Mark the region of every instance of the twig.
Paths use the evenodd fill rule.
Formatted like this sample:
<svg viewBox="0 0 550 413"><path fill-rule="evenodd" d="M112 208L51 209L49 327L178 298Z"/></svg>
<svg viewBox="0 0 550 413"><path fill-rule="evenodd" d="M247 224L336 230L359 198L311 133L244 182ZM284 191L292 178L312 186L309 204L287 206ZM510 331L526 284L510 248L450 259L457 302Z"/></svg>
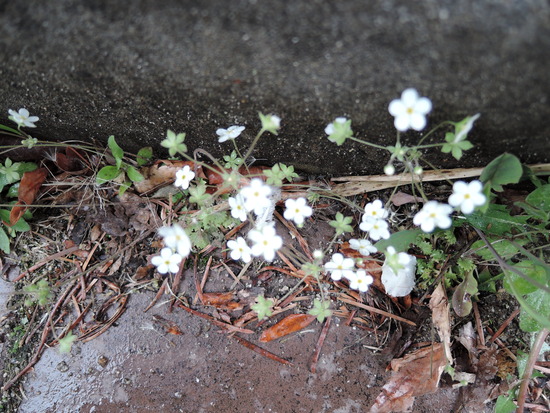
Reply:
<svg viewBox="0 0 550 413"><path fill-rule="evenodd" d="M531 349L525 368L524 373L522 377L522 381L518 395L517 402L518 406L516 412L523 413L526 400L526 396L530 380L534 366L543 345L550 331L549 329L543 328L539 333Z"/></svg>
<svg viewBox="0 0 550 413"><path fill-rule="evenodd" d="M147 312L158 300L164 292L166 288L168 282L168 278L166 278L163 282L157 293L151 302L144 311L145 312Z"/></svg>
<svg viewBox="0 0 550 413"><path fill-rule="evenodd" d="M311 373L316 373L316 368L317 364L323 344L326 338L331 322L332 317L328 317L325 321L324 325L320 334L312 360L310 367Z"/></svg>
<svg viewBox="0 0 550 413"><path fill-rule="evenodd" d="M34 265L25 272L22 273L13 280L13 282L19 281L23 278L28 274L32 272L41 267L49 262L58 258L61 258L74 252L80 248L77 246L72 247L68 248L57 253L51 255L40 261Z"/></svg>
<svg viewBox="0 0 550 413"><path fill-rule="evenodd" d="M520 312L520 308L518 307L502 324L492 336L488 342L489 345L493 343L502 333L508 326L512 321Z"/></svg>
<svg viewBox="0 0 550 413"><path fill-rule="evenodd" d="M408 324L415 327L417 326L416 323L399 316L390 313L376 308L341 297L340 296L339 300L346 303L375 313L380 314L385 316Z"/></svg>
<svg viewBox="0 0 550 413"><path fill-rule="evenodd" d="M294 365L290 362L264 349L234 334L233 338L237 340L240 344L249 349L261 355L270 359L278 362L285 365L293 366Z"/></svg>
<svg viewBox="0 0 550 413"><path fill-rule="evenodd" d="M486 343L485 341L485 337L483 333L483 329L479 311L477 304L474 300L472 303L476 325L476 329L479 337L481 347L485 347Z"/></svg>
<svg viewBox="0 0 550 413"><path fill-rule="evenodd" d="M213 324L226 330L230 332L238 332L248 334L252 334L255 332L248 329L240 328L235 326L218 320L208 315L192 309L186 306L180 301L178 301L177 304L178 307L194 315L198 316L207 320Z"/></svg>

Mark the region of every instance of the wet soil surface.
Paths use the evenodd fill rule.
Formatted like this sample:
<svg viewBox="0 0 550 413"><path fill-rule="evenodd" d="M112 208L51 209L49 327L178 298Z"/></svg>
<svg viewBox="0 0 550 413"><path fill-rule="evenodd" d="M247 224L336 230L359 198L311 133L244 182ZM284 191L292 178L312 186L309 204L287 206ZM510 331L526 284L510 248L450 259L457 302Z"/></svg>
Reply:
<svg viewBox="0 0 550 413"><path fill-rule="evenodd" d="M47 412L203 412L364 412L372 404L389 375L380 356L364 346L378 346L371 334L334 322L331 326L315 373L310 373L309 366L321 327L319 323L299 333L277 342L266 343L263 347L292 362L294 366L285 366L254 353L200 319L177 309L168 315L166 305L158 305L147 312L143 311L155 296L151 293L131 295L126 313L106 333L87 343L76 343L71 353L62 355L55 349L48 349L34 369L22 382L26 398L18 409L22 413ZM455 412L459 390L441 388L437 393L418 398L413 409L417 412ZM155 321L154 314L178 324L183 335L167 334Z"/></svg>

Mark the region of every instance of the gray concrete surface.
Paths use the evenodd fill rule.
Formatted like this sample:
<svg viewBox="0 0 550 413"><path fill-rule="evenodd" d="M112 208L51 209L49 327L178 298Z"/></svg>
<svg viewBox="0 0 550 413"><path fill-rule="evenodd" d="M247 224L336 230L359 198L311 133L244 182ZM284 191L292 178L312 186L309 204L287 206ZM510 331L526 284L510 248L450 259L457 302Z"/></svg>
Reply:
<svg viewBox="0 0 550 413"><path fill-rule="evenodd" d="M147 145L158 145L168 128L187 133L190 150L200 146L219 156L226 145L218 144L214 130L236 123L246 125L248 134L241 139L244 145L258 128L257 111L277 113L284 120L281 135L265 139L254 155L266 163L287 162L317 173L379 173L387 155L351 143L338 148L326 140L322 129L338 115L352 117L357 135L383 144L393 142L396 133L386 105L407 87L414 87L433 100L434 109L430 117L431 127L443 120L459 120L469 114L482 113L472 136L479 149L473 150L460 164L437 156L432 159L442 167L481 165L506 150L517 154L526 162L549 161L550 114L548 69L550 62L550 4L546 1L437 0L333 1L307 0L270 2L257 0L154 1L62 0L53 2L0 0L0 122L7 122L7 109L25 107L41 118L33 134L43 138L105 141L113 133L128 151ZM417 139L416 133L405 138Z"/></svg>

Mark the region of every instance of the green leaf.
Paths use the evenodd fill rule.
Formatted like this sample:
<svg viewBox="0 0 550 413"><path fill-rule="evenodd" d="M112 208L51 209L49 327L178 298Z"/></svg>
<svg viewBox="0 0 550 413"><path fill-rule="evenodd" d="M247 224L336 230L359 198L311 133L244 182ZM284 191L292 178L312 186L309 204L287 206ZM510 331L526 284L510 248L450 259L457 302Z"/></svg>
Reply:
<svg viewBox="0 0 550 413"><path fill-rule="evenodd" d="M314 299L314 305L312 309L310 309L308 313L311 315L316 316L319 322L323 322L326 318L331 316L332 312L329 308L331 304L330 301L321 301L318 299Z"/></svg>
<svg viewBox="0 0 550 413"><path fill-rule="evenodd" d="M544 328L550 328L550 294L538 288L535 292L529 294L524 298L514 290L514 286L512 283L510 287L516 297L521 305L521 310L519 320L520 327L523 331L530 332L537 332Z"/></svg>
<svg viewBox="0 0 550 413"><path fill-rule="evenodd" d="M470 314L472 307L472 297L478 293L478 285L477 281L473 275L473 270L472 272L466 273L464 281L458 285L452 297L452 305L455 312L459 317L464 317Z"/></svg>
<svg viewBox="0 0 550 413"><path fill-rule="evenodd" d="M16 198L19 196L18 191L19 193L19 189L20 183L18 182L9 187L9 188L6 195L9 198Z"/></svg>
<svg viewBox="0 0 550 413"><path fill-rule="evenodd" d="M526 201L531 205L537 208L546 212L550 212L550 185L545 185L536 189L532 192L526 197Z"/></svg>
<svg viewBox="0 0 550 413"><path fill-rule="evenodd" d="M531 206L531 205L524 202L518 201L520 202L515 202L514 205L521 208L534 219L546 222L549 218L549 213L546 212L541 209Z"/></svg>
<svg viewBox="0 0 550 413"><path fill-rule="evenodd" d="M62 353L70 353L72 346L73 342L77 339L77 337L73 335L72 331L69 331L69 333L65 335L66 336L61 339L59 339L59 352Z"/></svg>
<svg viewBox="0 0 550 413"><path fill-rule="evenodd" d="M120 185L119 190L119 194L120 196L124 194L131 186L131 182L130 181L126 181Z"/></svg>
<svg viewBox="0 0 550 413"><path fill-rule="evenodd" d="M531 293L537 290L537 287L519 275L511 271L504 271L505 275L503 285L506 290L510 293L513 294L510 284L513 284L515 290L518 294L523 295ZM545 268L535 264L531 261L526 260L512 265L528 277L544 285L546 285L548 281L546 276L546 272Z"/></svg>
<svg viewBox="0 0 550 413"><path fill-rule="evenodd" d="M518 158L511 154L505 153L495 159L486 166L482 172L480 179L483 182L488 184L496 191L503 191L502 185L519 182L522 175L522 165Z"/></svg>
<svg viewBox="0 0 550 413"><path fill-rule="evenodd" d="M397 252L406 252L408 249L410 244L415 242L418 235L424 233L419 229L412 230L405 230L394 233L390 235L390 238L381 240L377 242L374 246L380 251L386 250L389 246L393 246Z"/></svg>
<svg viewBox="0 0 550 413"><path fill-rule="evenodd" d="M499 255L505 259L509 259L515 255L519 252L518 248L510 241L506 239L499 239L489 238L488 240ZM473 251L484 260L492 261L496 260L493 254L488 248L483 240L479 240L472 244L470 251ZM528 241L523 239L519 239L514 242L520 245L524 244Z"/></svg>
<svg viewBox="0 0 550 413"><path fill-rule="evenodd" d="M116 142L114 137L112 134L108 139L108 145L114 158L115 158L117 168L120 169L122 164L122 159L124 155L123 151Z"/></svg>
<svg viewBox="0 0 550 413"><path fill-rule="evenodd" d="M12 226L11 227L12 229L18 232L23 232L30 231L30 227L28 223L22 218L21 218Z"/></svg>
<svg viewBox="0 0 550 413"><path fill-rule="evenodd" d="M10 252L10 242L9 238L3 229L3 228L0 227L0 248L4 253L9 254Z"/></svg>
<svg viewBox="0 0 550 413"><path fill-rule="evenodd" d="M258 314L258 321L268 317L272 315L273 311L272 310L273 302L269 299L265 299L263 295L257 296L257 302L251 306L252 310Z"/></svg>
<svg viewBox="0 0 550 413"><path fill-rule="evenodd" d="M22 136L22 133L19 131L10 127L0 124L0 130L4 130L18 135Z"/></svg>
<svg viewBox="0 0 550 413"><path fill-rule="evenodd" d="M497 399L494 410L494 413L510 413L515 412L517 407L510 396L500 395Z"/></svg>
<svg viewBox="0 0 550 413"><path fill-rule="evenodd" d="M152 147L145 147L141 149L140 149L137 154L137 159L136 159L138 166L142 166L146 164L151 160L153 156L153 152Z"/></svg>
<svg viewBox="0 0 550 413"><path fill-rule="evenodd" d="M21 175L26 172L30 172L35 170L39 167L38 166L36 163L32 162L21 162L18 166L17 170Z"/></svg>
<svg viewBox="0 0 550 413"><path fill-rule="evenodd" d="M96 182L101 185L102 184L108 181L110 181L116 178L122 171L118 170L120 169L115 166L109 165L100 169L96 177Z"/></svg>
<svg viewBox="0 0 550 413"><path fill-rule="evenodd" d="M211 198L210 194L206 193L206 184L204 180L200 180L196 186L189 187L189 191L190 195L189 202L194 203L200 206L204 206Z"/></svg>
<svg viewBox="0 0 550 413"><path fill-rule="evenodd" d="M133 166L128 165L126 172L127 175L130 180L135 183L143 181L144 179L143 175L138 172Z"/></svg>
<svg viewBox="0 0 550 413"><path fill-rule="evenodd" d="M462 219L464 219L473 226L481 230L485 233L498 235L511 234L513 229L517 232L521 232L524 230L523 225L527 224L528 216L511 216L504 205L490 204L485 214L478 211L475 211L471 214Z"/></svg>
<svg viewBox="0 0 550 413"><path fill-rule="evenodd" d="M337 235L340 235L346 232L351 232L353 229L351 225L350 225L352 221L352 217L344 217L342 213L338 212L335 217L335 220L329 222L329 225L335 228Z"/></svg>

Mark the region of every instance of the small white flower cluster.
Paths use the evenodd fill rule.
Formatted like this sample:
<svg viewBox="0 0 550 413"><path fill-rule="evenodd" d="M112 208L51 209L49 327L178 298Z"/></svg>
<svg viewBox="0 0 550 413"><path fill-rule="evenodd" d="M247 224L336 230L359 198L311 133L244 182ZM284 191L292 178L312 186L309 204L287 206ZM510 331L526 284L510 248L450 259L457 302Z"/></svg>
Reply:
<svg viewBox="0 0 550 413"><path fill-rule="evenodd" d="M381 238L386 239L390 238L389 226L386 220L388 212L383 206L379 199L365 205L365 213L363 214L362 221L359 227L362 231L368 232L368 236L373 240L378 242Z"/></svg>
<svg viewBox="0 0 550 413"><path fill-rule="evenodd" d="M159 228L158 233L162 236L165 247L161 250L159 256L155 256L151 259L151 263L156 266L159 273L164 274L168 272L173 273L178 273L180 262L189 255L192 247L191 242L187 234L181 226L177 224L175 224L170 227L163 227Z"/></svg>
<svg viewBox="0 0 550 413"><path fill-rule="evenodd" d="M11 109L8 110L9 115L9 119L16 123L20 127L24 126L27 127L31 127L33 128L37 126L33 123L38 121L40 119L36 116L31 116L28 110L24 108L20 108L17 112Z"/></svg>
<svg viewBox="0 0 550 413"><path fill-rule="evenodd" d="M336 253L332 255L332 259L324 265L325 270L331 274L331 278L335 281L338 281L344 278L348 279L350 288L363 292L367 292L374 280L372 276L362 269L356 270L354 260L351 258L346 258L340 253Z"/></svg>
<svg viewBox="0 0 550 413"><path fill-rule="evenodd" d="M226 129L220 128L216 130L216 134L218 135L218 143L222 143L228 140L232 140L236 138L243 132L245 128L244 126L240 126L234 125Z"/></svg>
<svg viewBox="0 0 550 413"><path fill-rule="evenodd" d="M275 252L282 247L282 238L276 234L275 228L271 218L275 206L274 191L271 187L258 178L254 178L233 197L228 198L232 216L244 222L248 219L248 213L253 212L259 219L259 224L249 232L248 237L253 243L250 248L243 237L228 241L227 246L231 250L230 257L235 260L240 259L246 263L253 257L263 256L268 261L272 261L275 256ZM284 214L285 218L293 221L299 226L303 225L305 218L311 216L313 211L304 198L288 199L285 203L286 208Z"/></svg>
<svg viewBox="0 0 550 413"><path fill-rule="evenodd" d="M453 211L453 207L465 214L471 214L475 208L484 205L486 201L486 197L483 193L483 186L480 181L475 180L468 183L461 181L455 182L453 186L453 192L448 200L448 204L432 201L426 202L421 210L417 213L413 219L413 223L421 228L425 232L430 233L436 228L446 229L451 227L452 221L450 216Z"/></svg>

